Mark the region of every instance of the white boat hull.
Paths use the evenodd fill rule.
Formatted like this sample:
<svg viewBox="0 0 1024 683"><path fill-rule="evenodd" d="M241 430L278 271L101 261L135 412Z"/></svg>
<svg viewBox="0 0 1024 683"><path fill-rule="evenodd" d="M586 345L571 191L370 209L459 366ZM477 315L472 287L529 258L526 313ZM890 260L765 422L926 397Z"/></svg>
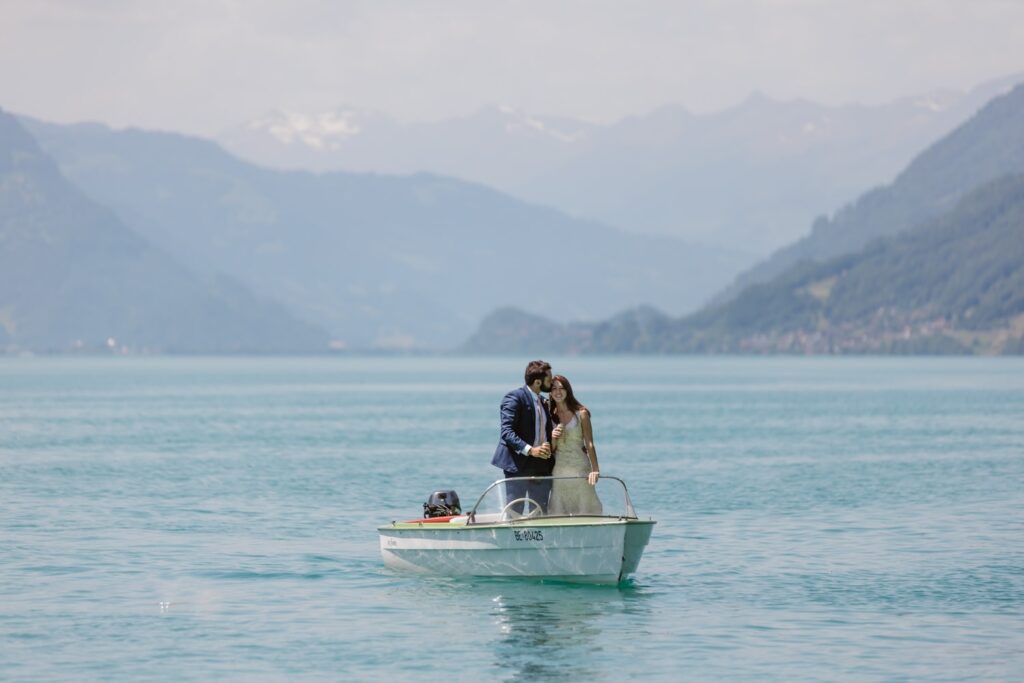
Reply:
<svg viewBox="0 0 1024 683"><path fill-rule="evenodd" d="M655 522L631 519L573 517L568 519L549 518L492 525L418 524L397 524L380 528L380 546L385 565L395 569L455 576L533 577L585 583L617 584L635 571Z"/></svg>

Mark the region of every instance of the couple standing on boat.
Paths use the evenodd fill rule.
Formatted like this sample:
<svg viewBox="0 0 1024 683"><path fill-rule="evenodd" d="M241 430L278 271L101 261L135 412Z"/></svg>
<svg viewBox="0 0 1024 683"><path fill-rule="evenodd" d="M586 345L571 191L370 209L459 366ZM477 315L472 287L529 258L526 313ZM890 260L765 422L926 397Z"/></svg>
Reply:
<svg viewBox="0 0 1024 683"><path fill-rule="evenodd" d="M500 440L491 463L502 470L506 479L521 477L582 477L578 479L546 479L538 481L519 480L506 482L506 501L512 501L529 497L551 515L576 514L601 514L602 507L594 489L599 476L599 470L589 411L575 399L570 382L562 375L552 375L550 363L538 360L529 362L524 373L525 385L506 394L500 408ZM549 392L550 400L543 397L541 392ZM523 504L519 504L517 511L522 512Z"/></svg>

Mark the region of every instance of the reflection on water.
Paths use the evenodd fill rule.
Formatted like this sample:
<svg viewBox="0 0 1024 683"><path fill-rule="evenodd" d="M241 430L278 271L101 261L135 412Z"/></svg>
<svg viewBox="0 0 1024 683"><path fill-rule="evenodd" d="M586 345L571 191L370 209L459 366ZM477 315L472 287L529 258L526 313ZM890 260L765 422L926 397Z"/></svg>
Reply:
<svg viewBox="0 0 1024 683"><path fill-rule="evenodd" d="M497 633L494 642L495 667L515 681L580 680L593 679L608 671L601 653L602 644L616 638L601 637L607 630L628 629L629 619L622 619L646 611L646 594L629 586L618 588L551 584L510 584L493 599L492 614Z"/></svg>

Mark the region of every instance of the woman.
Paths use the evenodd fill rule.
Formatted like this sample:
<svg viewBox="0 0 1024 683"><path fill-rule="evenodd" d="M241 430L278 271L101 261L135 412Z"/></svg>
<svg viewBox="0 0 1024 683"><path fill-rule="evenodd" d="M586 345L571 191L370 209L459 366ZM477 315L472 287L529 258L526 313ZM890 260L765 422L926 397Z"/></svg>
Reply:
<svg viewBox="0 0 1024 683"><path fill-rule="evenodd" d="M555 479L553 483L548 514L602 514L602 506L594 488L599 477L599 469L589 410L577 401L567 378L557 374L552 380L550 395L552 401L551 414L555 426L552 435L552 447L555 457L555 462L552 477L587 477L586 480Z"/></svg>

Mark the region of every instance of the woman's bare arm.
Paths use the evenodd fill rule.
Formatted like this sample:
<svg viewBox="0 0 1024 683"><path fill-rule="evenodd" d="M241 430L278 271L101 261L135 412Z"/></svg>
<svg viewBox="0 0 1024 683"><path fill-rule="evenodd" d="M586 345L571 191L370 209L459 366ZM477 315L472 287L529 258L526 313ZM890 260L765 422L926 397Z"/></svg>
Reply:
<svg viewBox="0 0 1024 683"><path fill-rule="evenodd" d="M594 442L591 421L589 411L585 409L580 411L580 418L583 430L583 436L584 442L591 464L591 472L587 479L591 485L595 485L599 475L599 467L596 449Z"/></svg>

